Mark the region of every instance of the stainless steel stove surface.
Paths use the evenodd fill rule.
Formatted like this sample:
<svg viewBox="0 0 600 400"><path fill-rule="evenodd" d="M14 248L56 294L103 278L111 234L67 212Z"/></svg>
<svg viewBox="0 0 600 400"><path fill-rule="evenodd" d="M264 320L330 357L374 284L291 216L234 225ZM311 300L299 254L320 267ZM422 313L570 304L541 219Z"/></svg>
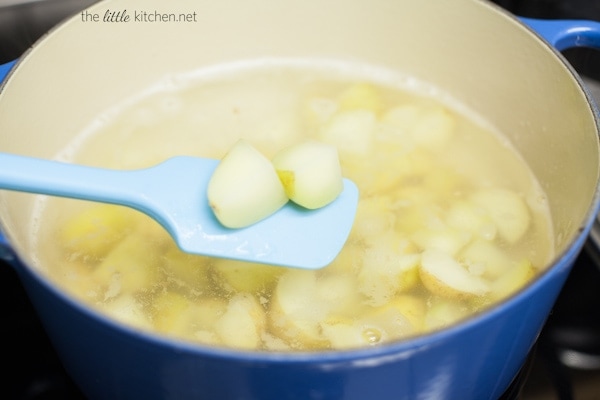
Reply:
<svg viewBox="0 0 600 400"><path fill-rule="evenodd" d="M533 351L512 385L501 399L544 400L589 400L600 399L600 290L600 251L591 239L577 262ZM0 314L4 317L0 328L4 371L0 375L0 398L31 400L55 399L76 400L84 398L64 370L35 313L14 271L6 265L0 265ZM63 19L80 11L97 0L0 0L0 64L16 59L39 37ZM496 0L497 4L521 16L545 18L580 18L600 20L600 0ZM565 56L583 77L593 96L600 102L600 52L583 49L565 51Z"/></svg>

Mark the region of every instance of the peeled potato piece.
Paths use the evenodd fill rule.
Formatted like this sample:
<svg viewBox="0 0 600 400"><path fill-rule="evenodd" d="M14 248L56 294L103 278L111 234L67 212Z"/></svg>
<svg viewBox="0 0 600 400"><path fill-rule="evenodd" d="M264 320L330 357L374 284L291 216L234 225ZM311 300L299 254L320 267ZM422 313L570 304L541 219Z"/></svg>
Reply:
<svg viewBox="0 0 600 400"><path fill-rule="evenodd" d="M231 228L239 228L251 225L267 217L275 212L287 202L288 198L271 161L245 141L241 140L234 145L217 166L209 182L207 192L209 204L218 220L225 226Z"/></svg>
<svg viewBox="0 0 600 400"><path fill-rule="evenodd" d="M397 307L387 307L373 308L354 318L342 317L331 317L321 323L321 328L324 336L329 341L332 348L337 349L353 348L371 346L408 336L414 332L414 328L411 323L407 318Z"/></svg>
<svg viewBox="0 0 600 400"><path fill-rule="evenodd" d="M293 347L300 348L318 348L326 344L326 340L322 337L319 324L327 315L327 304L317 295L317 279L314 271L290 270L280 277L270 302L269 317L272 331L285 340Z"/></svg>
<svg viewBox="0 0 600 400"><path fill-rule="evenodd" d="M440 149L449 141L454 132L455 120L448 110L440 107L432 107L423 110L421 117L415 125L412 132L413 140L419 145L429 148L435 148Z"/></svg>
<svg viewBox="0 0 600 400"><path fill-rule="evenodd" d="M488 293L490 289L489 283L480 277L472 274L464 267L452 256L442 251L432 249L426 250L421 254L421 262L419 271L421 279L425 287L433 293L443 297L456 298L466 298L474 296L482 296Z"/></svg>
<svg viewBox="0 0 600 400"><path fill-rule="evenodd" d="M377 308L363 315L360 319L366 326L378 327L383 335L381 339L383 341L388 341L392 339L398 339L414 333L414 327L410 321L401 309L390 304L386 306Z"/></svg>
<svg viewBox="0 0 600 400"><path fill-rule="evenodd" d="M382 122L386 128L386 136L388 141L395 141L399 143L403 143L405 146L412 147L414 143L412 135L412 131L418 122L421 116L421 107L413 104L403 104L393 107L386 111L382 118Z"/></svg>
<svg viewBox="0 0 600 400"><path fill-rule="evenodd" d="M216 322L215 326L216 332L225 345L235 348L250 349L258 349L261 345L261 337L266 325L266 317L263 309L255 298L249 294L238 294L231 299L227 308L223 316Z"/></svg>
<svg viewBox="0 0 600 400"><path fill-rule="evenodd" d="M152 304L153 312L153 320L155 329L162 333L178 335L182 335L186 333L190 324L190 310L193 304L186 297L181 294L174 292L166 292L159 294Z"/></svg>
<svg viewBox="0 0 600 400"><path fill-rule="evenodd" d="M122 240L96 267L92 273L94 278L99 282L109 282L109 287L105 296L111 297L121 293L129 293L141 290L147 290L159 281L160 276L158 267L160 260L160 254L154 246L139 235L132 234Z"/></svg>
<svg viewBox="0 0 600 400"><path fill-rule="evenodd" d="M411 238L416 245L423 249L434 249L442 251L452 255L457 254L471 239L471 234L467 231L445 227L438 229L421 229L412 234Z"/></svg>
<svg viewBox="0 0 600 400"><path fill-rule="evenodd" d="M377 114L384 108L383 100L380 94L374 85L366 82L360 82L349 87L340 94L338 101L341 110L350 110L363 109L371 111Z"/></svg>
<svg viewBox="0 0 600 400"><path fill-rule="evenodd" d="M228 307L229 302L225 299L218 297L202 297L194 301L193 326L202 331L206 331L213 330L216 322L223 316Z"/></svg>
<svg viewBox="0 0 600 400"><path fill-rule="evenodd" d="M382 336L380 330L375 327L368 327L350 318L331 318L320 324L324 339L325 337L332 349L344 349L364 347L371 345L380 344Z"/></svg>
<svg viewBox="0 0 600 400"><path fill-rule="evenodd" d="M476 239L463 249L459 256L472 272L479 271L481 275L494 279L499 277L508 271L516 262L503 250L496 244L487 240L481 239Z"/></svg>
<svg viewBox="0 0 600 400"><path fill-rule="evenodd" d="M215 323L225 314L228 304L225 300L212 298L208 298L192 299L180 293L170 291L160 293L154 300L152 304L152 320L156 329L161 332L167 334L181 337L192 340L202 339L206 343L217 344L220 340L214 331Z"/></svg>
<svg viewBox="0 0 600 400"><path fill-rule="evenodd" d="M318 97L312 97L306 101L303 114L308 125L322 126L338 111L339 105L337 101L331 98L316 96Z"/></svg>
<svg viewBox="0 0 600 400"><path fill-rule="evenodd" d="M322 207L333 201L343 191L343 184L342 173L337 151L335 147L329 144L315 141L306 141L282 149L273 157L272 162L288 197L294 202L308 209L314 209Z"/></svg>
<svg viewBox="0 0 600 400"><path fill-rule="evenodd" d="M62 263L58 265L56 270L60 275L62 279L56 283L62 285L78 298L96 303L103 300L104 283L91 278L92 267L78 260L75 260L69 263Z"/></svg>
<svg viewBox="0 0 600 400"><path fill-rule="evenodd" d="M324 304L328 313L351 314L361 307L363 298L359 293L357 280L354 274L350 273L325 273L318 276L316 280L315 294L318 300Z"/></svg>
<svg viewBox="0 0 600 400"><path fill-rule="evenodd" d="M141 304L130 294L126 294L118 297L112 301L106 303L105 310L113 317L123 323L140 328L151 329L152 324Z"/></svg>
<svg viewBox="0 0 600 400"><path fill-rule="evenodd" d="M399 141L403 141L409 145L413 144L427 148L441 148L450 138L454 131L455 121L451 114L443 108L439 107L429 107L412 104L403 104L390 109L383 117L383 121L386 126L388 132L394 132Z"/></svg>
<svg viewBox="0 0 600 400"><path fill-rule="evenodd" d="M188 299L177 293L167 292L162 294L155 306L155 319L159 321L162 328L167 333L187 339L201 342L207 344L223 344L220 338L215 331L215 324L226 312L228 305L228 301L220 298L209 298L205 297ZM175 297L176 299L174 307L176 314L170 312L170 303L164 300L170 297Z"/></svg>
<svg viewBox="0 0 600 400"><path fill-rule="evenodd" d="M411 324L415 332L418 332L422 330L424 325L424 317L426 313L427 307L425 299L416 295L406 294L401 294L396 297L389 303L385 306L394 308L402 313Z"/></svg>
<svg viewBox="0 0 600 400"><path fill-rule="evenodd" d="M371 239L372 243L365 251L363 258L363 267L358 274L359 291L367 297L370 305L380 306L391 300L396 293L412 288L418 281L418 267L420 259L420 254L411 251L412 247L400 234L390 233Z"/></svg>
<svg viewBox="0 0 600 400"><path fill-rule="evenodd" d="M505 240L511 244L517 242L525 233L528 230L531 218L528 206L520 195L508 189L494 188L480 190L471 197L471 201L476 205L485 209L497 227L499 235Z"/></svg>
<svg viewBox="0 0 600 400"><path fill-rule="evenodd" d="M464 305L458 302L453 301L446 299L444 300L436 299L426 313L424 319L424 325L426 330L429 331L449 326L459 321L469 315L472 311Z"/></svg>
<svg viewBox="0 0 600 400"><path fill-rule="evenodd" d="M393 205L391 197L385 196L378 196L376 197L370 197L361 199L358 204L355 220L352 230L352 234L361 237L372 237L390 231L394 224L395 220L395 214L392 209Z"/></svg>
<svg viewBox="0 0 600 400"><path fill-rule="evenodd" d="M369 154L372 148L376 125L376 117L374 113L370 111L362 109L348 111L342 111L334 115L327 124L325 124L318 137L320 140L333 145L338 148L342 157L345 155L365 155Z"/></svg>
<svg viewBox="0 0 600 400"><path fill-rule="evenodd" d="M457 229L461 229L470 232L475 236L478 236L487 240L492 240L496 237L497 229L494 223L488 213L480 207L478 207L467 201L461 200L453 203L446 215L445 219L447 226Z"/></svg>
<svg viewBox="0 0 600 400"><path fill-rule="evenodd" d="M505 298L514 293L526 285L535 275L535 271L528 259L522 261L511 267L494 281L492 282L490 295L493 300L499 300Z"/></svg>

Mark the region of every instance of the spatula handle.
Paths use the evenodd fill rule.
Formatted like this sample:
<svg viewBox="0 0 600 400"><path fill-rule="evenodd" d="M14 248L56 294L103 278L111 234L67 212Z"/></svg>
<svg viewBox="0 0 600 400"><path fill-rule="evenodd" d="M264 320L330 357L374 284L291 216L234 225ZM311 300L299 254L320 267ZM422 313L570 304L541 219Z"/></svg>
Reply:
<svg viewBox="0 0 600 400"><path fill-rule="evenodd" d="M5 153L0 153L0 189L4 189L56 196L111 203L126 204L139 203L140 191L138 187L140 180L135 178L144 170L126 171L119 171L65 163L61 162Z"/></svg>

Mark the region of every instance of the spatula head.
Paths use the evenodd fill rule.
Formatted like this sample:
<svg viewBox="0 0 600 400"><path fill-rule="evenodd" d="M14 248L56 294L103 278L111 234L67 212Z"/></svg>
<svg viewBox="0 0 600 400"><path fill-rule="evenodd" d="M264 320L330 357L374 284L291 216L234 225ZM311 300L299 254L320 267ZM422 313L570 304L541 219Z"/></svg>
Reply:
<svg viewBox="0 0 600 400"><path fill-rule="evenodd" d="M219 161L193 157L175 157L156 167L150 169L154 178L161 183L160 193L152 193L147 196L162 203L159 207L154 206L151 208L168 211L159 215L153 214L152 210L143 210L163 224L182 250L189 253L296 268L311 269L319 269L332 262L345 244L353 224L359 197L358 187L351 181L344 178L344 189L336 200L324 207L314 210L306 209L289 202L281 209L271 216L246 228L232 229L224 227L215 217L209 205L206 192L209 179ZM185 193L181 193L182 189L177 177L186 182ZM164 186L164 182L171 182L169 187Z"/></svg>

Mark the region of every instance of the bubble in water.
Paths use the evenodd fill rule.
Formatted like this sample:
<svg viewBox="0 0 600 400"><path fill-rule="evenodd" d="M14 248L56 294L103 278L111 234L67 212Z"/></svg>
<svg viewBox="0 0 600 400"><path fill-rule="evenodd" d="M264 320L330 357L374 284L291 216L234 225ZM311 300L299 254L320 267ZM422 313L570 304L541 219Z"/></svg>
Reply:
<svg viewBox="0 0 600 400"><path fill-rule="evenodd" d="M366 328L362 333L362 335L367 343L371 345L377 344L381 341L382 337L381 331L378 329L374 328L370 327L372 328Z"/></svg>

